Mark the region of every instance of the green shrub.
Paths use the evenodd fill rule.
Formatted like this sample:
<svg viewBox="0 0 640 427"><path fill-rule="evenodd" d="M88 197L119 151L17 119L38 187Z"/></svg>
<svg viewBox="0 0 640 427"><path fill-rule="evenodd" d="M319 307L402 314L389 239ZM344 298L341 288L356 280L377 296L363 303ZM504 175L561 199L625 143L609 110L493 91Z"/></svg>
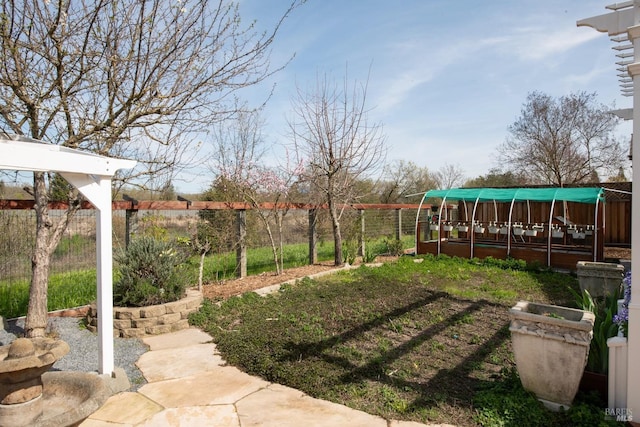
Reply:
<svg viewBox="0 0 640 427"><path fill-rule="evenodd" d="M398 239L385 238L383 241L386 247L386 251L389 255L394 256L400 256L404 254L404 244L402 240Z"/></svg>
<svg viewBox="0 0 640 427"><path fill-rule="evenodd" d="M142 236L132 241L126 250L116 255L115 259L118 264L119 278L114 287L114 304L121 306L145 306L165 303L178 300L184 296L187 283L181 273L183 262L186 258L170 243L161 241L148 236Z"/></svg>

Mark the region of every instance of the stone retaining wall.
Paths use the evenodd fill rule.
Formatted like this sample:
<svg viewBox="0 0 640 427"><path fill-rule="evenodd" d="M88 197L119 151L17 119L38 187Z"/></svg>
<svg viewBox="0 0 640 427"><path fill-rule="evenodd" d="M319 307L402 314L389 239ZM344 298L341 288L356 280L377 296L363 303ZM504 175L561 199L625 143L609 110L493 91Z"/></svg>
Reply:
<svg viewBox="0 0 640 427"><path fill-rule="evenodd" d="M198 310L202 303L203 298L202 293L194 289L189 289L185 298L180 300L164 304L144 307L114 307L114 336L126 338L142 337L148 335L157 335L189 328L188 315ZM87 328L93 332L97 332L97 309L95 304L91 306L87 315Z"/></svg>

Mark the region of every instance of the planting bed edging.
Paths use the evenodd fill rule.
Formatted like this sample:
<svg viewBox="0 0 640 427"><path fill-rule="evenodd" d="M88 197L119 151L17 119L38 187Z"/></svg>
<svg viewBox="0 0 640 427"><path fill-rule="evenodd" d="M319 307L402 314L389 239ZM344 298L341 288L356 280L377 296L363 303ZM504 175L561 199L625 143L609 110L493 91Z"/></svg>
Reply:
<svg viewBox="0 0 640 427"><path fill-rule="evenodd" d="M187 289L186 297L180 300L163 304L144 307L114 307L113 311L114 321L114 337L136 338L167 333L189 328L188 315L198 310L202 304L203 298L202 293L194 289ZM96 305L92 303L87 315L87 329L93 332L97 332L97 310Z"/></svg>

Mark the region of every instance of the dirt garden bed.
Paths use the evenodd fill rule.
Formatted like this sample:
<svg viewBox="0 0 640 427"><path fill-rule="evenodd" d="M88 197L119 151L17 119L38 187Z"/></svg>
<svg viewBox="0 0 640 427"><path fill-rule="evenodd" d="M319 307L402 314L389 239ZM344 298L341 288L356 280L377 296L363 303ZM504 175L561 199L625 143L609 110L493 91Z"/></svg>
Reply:
<svg viewBox="0 0 640 427"><path fill-rule="evenodd" d="M210 283L203 286L203 297L215 300L225 299L237 295L296 279L301 279L315 274L340 268L336 266L330 261L289 269L285 269L279 276L272 272L249 276L241 279L227 280L214 283ZM375 261L376 263L397 261L398 257L386 256L378 256ZM361 261L358 259L354 265L360 265Z"/></svg>

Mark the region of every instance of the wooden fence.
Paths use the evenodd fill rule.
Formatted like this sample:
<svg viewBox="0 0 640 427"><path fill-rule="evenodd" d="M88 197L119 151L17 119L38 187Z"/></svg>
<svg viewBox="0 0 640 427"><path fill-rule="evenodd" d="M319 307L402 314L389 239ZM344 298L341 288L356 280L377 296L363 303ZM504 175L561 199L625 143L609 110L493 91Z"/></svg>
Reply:
<svg viewBox="0 0 640 427"><path fill-rule="evenodd" d="M113 201L114 235L114 245L126 246L131 236L146 226L147 219L151 218L163 228L170 229L173 234L188 237L203 211L234 211L233 219L227 224L236 253L236 275L243 277L247 274L247 241L251 242L251 247L261 247L267 244L263 238L257 238L256 234L265 235L258 222L253 216L253 228L247 226L247 217L254 209L248 204L236 202L231 203L206 201L130 201ZM360 255L364 253L367 240L383 236L398 239L414 233L418 204L353 204L345 207L346 212L342 222L343 227L355 230L358 240L358 251ZM316 263L319 239L323 241L333 241L328 231L326 206L320 205L263 203L258 208L262 210L278 210L287 211L288 225L285 231L287 243L301 243L308 240L308 263ZM20 217L19 233L25 241L33 240L32 232L35 226L32 200L0 200L0 212L15 211L14 218ZM14 239L0 239L0 260L7 270L13 264L18 264L14 258L21 256L21 265L26 265L29 253L27 246L18 251L9 246ZM83 202L79 213L81 226L71 227L67 237L72 238L79 233L85 236L94 235L93 224L94 208L89 202ZM58 215L68 207L66 203L52 202L49 206L53 215ZM1 277L21 276L0 268ZM94 248L88 248L81 254L89 261ZM0 225L10 231L13 226L11 221L4 221ZM57 271L66 271L62 264ZM17 214L21 211L29 215Z"/></svg>
<svg viewBox="0 0 640 427"><path fill-rule="evenodd" d="M249 204L205 201L113 201L114 219L114 242L125 245L128 238L136 229L139 220L146 215L163 212L175 212L175 217L167 220L175 228L181 227L186 229L188 222L197 217L197 212L204 210L230 210L236 212L236 216L252 212ZM347 206L348 221L343 221L352 228L357 230L360 240L358 244L360 253L364 251L366 239L381 236L391 236L396 238L415 234L415 221L418 204L362 204ZM606 192L604 245L608 246L631 247L631 183L603 184L614 189ZM325 223L324 228L320 231L321 239L330 240L330 231L326 224L326 207L322 205L294 204L282 204L276 207L295 212L296 224L287 233L287 242L308 240L309 247L308 262L315 262L315 249L318 243L317 218L313 221L313 215L324 217ZM18 244L13 236L7 236L0 240L0 276L6 278L14 275L11 271L18 255L22 257L20 263L28 273L29 258L28 243L22 242ZM0 212L10 210L29 210L32 217L34 201L30 200L0 200ZM29 217L21 226L19 239L25 241L32 240L35 221ZM589 223L589 219L580 219L581 210L569 206L570 220L579 223ZM240 269L235 273L243 274L243 259L246 259L246 244L244 250L237 255ZM53 202L49 206L53 212L66 209L66 203ZM81 207L89 217L94 215L93 207L86 201ZM85 265L90 262L92 248L87 248ZM260 209L273 209L277 206L265 202ZM57 268L61 271L65 271L64 261L59 259ZM92 222L91 218L82 221L82 227ZM249 239L259 231L249 230ZM456 213L460 214L464 207L460 204ZM13 227L7 222L1 226ZM492 216L487 211L487 219Z"/></svg>

